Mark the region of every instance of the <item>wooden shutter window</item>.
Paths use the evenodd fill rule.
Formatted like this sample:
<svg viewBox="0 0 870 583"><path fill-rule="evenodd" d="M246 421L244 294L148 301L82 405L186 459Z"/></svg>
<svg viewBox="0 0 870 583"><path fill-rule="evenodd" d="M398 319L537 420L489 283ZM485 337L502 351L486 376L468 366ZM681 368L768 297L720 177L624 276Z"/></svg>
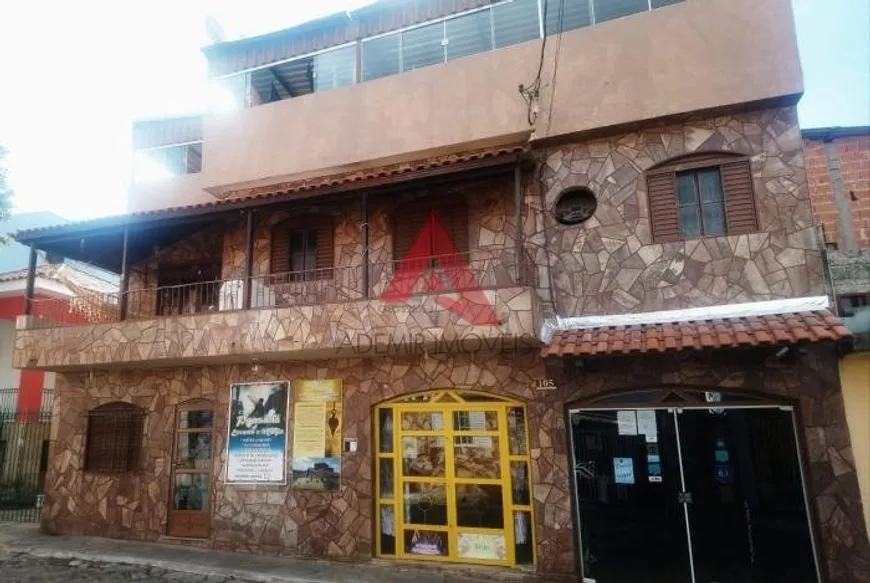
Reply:
<svg viewBox="0 0 870 583"><path fill-rule="evenodd" d="M676 198L676 182L675 173L669 172L660 174L648 175L647 180L650 219L653 239L656 242L676 242L681 238Z"/></svg>
<svg viewBox="0 0 870 583"><path fill-rule="evenodd" d="M751 170L749 160L743 160L720 165L726 216L727 234L743 234L758 231L758 221L752 182Z"/></svg>
<svg viewBox="0 0 870 583"><path fill-rule="evenodd" d="M144 413L139 407L125 403L109 403L88 412L87 437L85 451L85 471L101 473L120 473L134 471L138 469L142 440Z"/></svg>
<svg viewBox="0 0 870 583"><path fill-rule="evenodd" d="M270 272L273 274L285 273L290 271L290 227L286 223L282 223L272 228L270 255Z"/></svg>
<svg viewBox="0 0 870 583"><path fill-rule="evenodd" d="M273 226L271 238L270 261L270 273L275 274L291 272L291 234L294 229L316 232L316 248L315 267L318 271L318 277L331 277L331 269L334 265L334 228L331 220L323 217L315 217L295 218ZM322 272L318 270L327 270Z"/></svg>
<svg viewBox="0 0 870 583"><path fill-rule="evenodd" d="M469 225L467 207L464 200L456 199L446 202L436 202L426 199L408 204L398 208L395 215L394 238L394 259L399 261L405 258L411 248L424 231L427 222L431 213L435 212L442 227L459 253L467 253L469 249ZM439 250L434 249L434 243L430 238L426 256L442 254Z"/></svg>
<svg viewBox="0 0 870 583"><path fill-rule="evenodd" d="M758 222L750 163L748 159L732 153L707 153L684 156L656 166L646 174L651 229L654 242L660 243L680 241L682 239L678 206L676 176L678 172L697 171L714 168L719 170L722 182L722 193L725 209L726 235L743 234L758 231Z"/></svg>

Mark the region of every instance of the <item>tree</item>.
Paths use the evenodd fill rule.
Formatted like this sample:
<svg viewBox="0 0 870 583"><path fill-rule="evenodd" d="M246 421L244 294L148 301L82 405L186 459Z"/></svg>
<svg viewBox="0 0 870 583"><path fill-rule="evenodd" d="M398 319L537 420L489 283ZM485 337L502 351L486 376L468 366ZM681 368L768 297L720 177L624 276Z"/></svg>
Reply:
<svg viewBox="0 0 870 583"><path fill-rule="evenodd" d="M7 169L4 161L8 151L4 146L0 145L0 220L4 220L8 218L13 196L13 191L7 180Z"/></svg>

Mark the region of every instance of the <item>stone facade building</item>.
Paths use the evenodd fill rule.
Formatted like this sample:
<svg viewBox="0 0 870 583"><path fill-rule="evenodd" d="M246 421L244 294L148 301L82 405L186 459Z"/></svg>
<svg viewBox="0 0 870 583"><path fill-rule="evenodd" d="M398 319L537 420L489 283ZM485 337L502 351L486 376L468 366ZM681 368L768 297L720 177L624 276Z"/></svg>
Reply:
<svg viewBox="0 0 870 583"><path fill-rule="evenodd" d="M382 3L279 32L205 48L211 75L237 109L198 117L146 121L133 128L140 175L156 164L173 179L133 183L128 215L17 234L31 249L88 261L120 273L123 287L89 323L44 321L36 298L17 326L15 364L58 373L43 529L50 532L162 541L255 553L480 565L496 577L502 568L545 580L652 581L866 581L870 576L870 551L836 363L852 336L830 309L795 105L803 90L788 0L565 0L555 18L552 3L534 0L433 2Z"/></svg>

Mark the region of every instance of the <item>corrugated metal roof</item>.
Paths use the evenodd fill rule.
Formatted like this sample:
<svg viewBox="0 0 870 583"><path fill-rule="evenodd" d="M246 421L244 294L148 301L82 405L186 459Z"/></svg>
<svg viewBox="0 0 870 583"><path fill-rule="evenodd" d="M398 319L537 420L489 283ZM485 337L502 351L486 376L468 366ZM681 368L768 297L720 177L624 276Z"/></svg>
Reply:
<svg viewBox="0 0 870 583"><path fill-rule="evenodd" d="M490 162L494 164L511 162L527 150L527 146L516 145L482 149L378 167L358 170L324 177L311 178L236 191L226 198L189 205L185 205L99 218L59 225L22 230L11 235L17 240L23 242L51 234L63 235L68 233L72 236L79 231L121 226L153 219L168 218L178 216L206 214L236 207L256 206L270 203L269 199L281 195L295 195L305 193L316 195L318 191L353 190L375 186L387 181L395 183L413 180L426 173L443 169L447 171L462 170L456 166Z"/></svg>
<svg viewBox="0 0 870 583"><path fill-rule="evenodd" d="M193 142L202 140L203 132L203 115L190 115L189 116L171 117L158 119L138 120L134 121L132 130L133 148L138 149L150 148L174 144Z"/></svg>

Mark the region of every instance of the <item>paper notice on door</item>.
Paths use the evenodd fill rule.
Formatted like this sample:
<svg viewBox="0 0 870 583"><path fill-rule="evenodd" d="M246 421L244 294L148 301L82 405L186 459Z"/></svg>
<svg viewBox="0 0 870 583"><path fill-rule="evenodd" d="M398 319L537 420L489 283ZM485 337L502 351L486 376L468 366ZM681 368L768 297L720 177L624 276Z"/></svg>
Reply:
<svg viewBox="0 0 870 583"><path fill-rule="evenodd" d="M656 411L637 411L636 415L637 419L637 433L644 435L647 443L657 443L657 436L658 432L657 428L656 415Z"/></svg>
<svg viewBox="0 0 870 583"><path fill-rule="evenodd" d="M634 484L635 482L633 468L633 458L613 458L614 468L614 482L618 484Z"/></svg>
<svg viewBox="0 0 870 583"><path fill-rule="evenodd" d="M638 435L638 422L636 412L635 410L619 410L617 413L618 435L625 435L629 436Z"/></svg>

